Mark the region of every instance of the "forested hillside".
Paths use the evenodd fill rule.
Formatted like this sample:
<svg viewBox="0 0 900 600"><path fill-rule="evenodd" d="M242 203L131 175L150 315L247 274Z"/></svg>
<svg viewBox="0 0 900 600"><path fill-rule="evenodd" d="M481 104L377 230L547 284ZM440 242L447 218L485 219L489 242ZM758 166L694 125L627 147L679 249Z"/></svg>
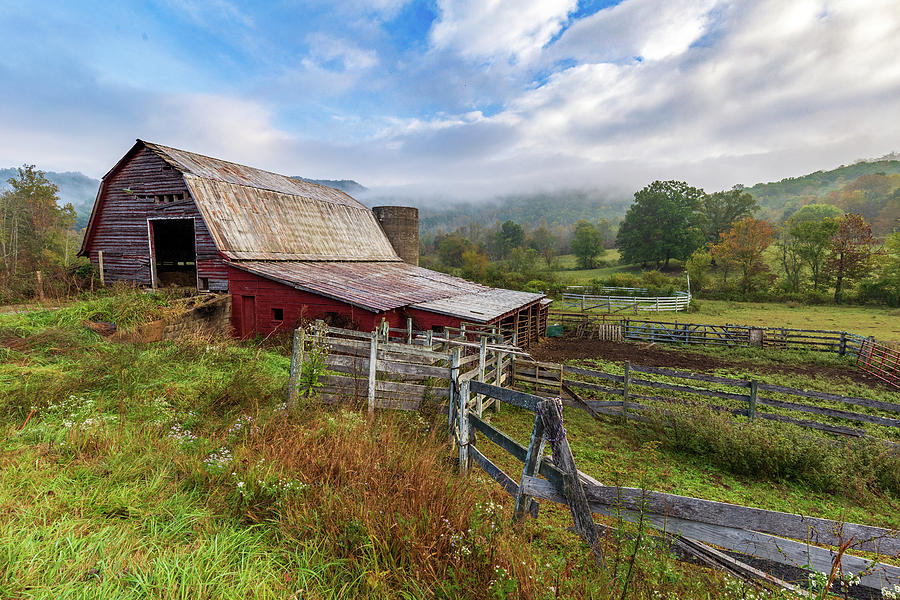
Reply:
<svg viewBox="0 0 900 600"><path fill-rule="evenodd" d="M800 177L787 178L777 182L761 183L746 189L757 201L761 208L760 216L776 223L790 216L802 207L809 203L831 204L839 207L845 212L853 212L861 214L871 223L876 234L883 235L889 233L900 213L900 160L879 160L870 162L861 162L828 171L820 171Z"/></svg>

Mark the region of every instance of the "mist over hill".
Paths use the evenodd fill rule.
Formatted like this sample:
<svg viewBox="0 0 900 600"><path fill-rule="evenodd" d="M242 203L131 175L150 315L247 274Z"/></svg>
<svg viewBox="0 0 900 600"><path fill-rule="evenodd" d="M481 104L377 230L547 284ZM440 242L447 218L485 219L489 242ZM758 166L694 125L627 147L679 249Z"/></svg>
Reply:
<svg viewBox="0 0 900 600"><path fill-rule="evenodd" d="M379 205L405 205L418 207L420 211L420 231L422 235L452 231L471 222L487 226L510 220L532 228L544 224L568 227L582 219L594 222L604 218L615 224L623 218L633 199L632 194L610 189L570 189L501 195L478 201L464 201L451 197L416 198L382 194L350 179L337 180L315 179L296 176L296 178L339 189L355 197L369 207ZM884 228L900 215L894 215L900 190L896 185L881 186L879 195L858 181L861 176L884 176L894 181L900 174L900 155L893 153L876 159L861 159L853 164L774 182L759 183L745 189L758 200L761 209L758 216L777 223L811 202L831 203L864 215L869 219L880 219ZM73 204L78 216L76 227L86 226L101 181L77 172L44 171L47 178L59 187L60 204ZM17 168L0 169L0 191L9 189L6 179L17 177ZM857 191L855 204L848 203L846 190Z"/></svg>

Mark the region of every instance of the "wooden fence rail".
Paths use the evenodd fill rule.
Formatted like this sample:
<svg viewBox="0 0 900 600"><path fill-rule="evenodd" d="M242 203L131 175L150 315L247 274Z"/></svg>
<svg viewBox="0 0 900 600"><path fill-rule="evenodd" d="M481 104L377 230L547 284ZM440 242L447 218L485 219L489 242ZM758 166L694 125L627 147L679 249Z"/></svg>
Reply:
<svg viewBox="0 0 900 600"><path fill-rule="evenodd" d="M519 361L513 374L513 384L534 386L536 390L561 395L563 389L585 401L596 412L636 418L641 411L658 410L664 405L693 405L731 413L737 416L788 423L834 434L857 437L868 435L884 438L896 437L889 432L900 427L900 404L867 398L842 396L830 393L799 389L756 381L708 375L670 369L633 365L626 361L623 365L623 376L598 369L531 361ZM890 429L869 431L859 426L867 424ZM604 400L601 395L618 397L622 400ZM661 390L670 394L660 395L649 391ZM696 382L714 385L701 387Z"/></svg>
<svg viewBox="0 0 900 600"><path fill-rule="evenodd" d="M726 346L758 347L784 349L798 349L859 355L861 348L874 343L876 360L870 363L877 366L877 360L886 352L889 370L886 380L892 382L891 377L897 377L897 365L900 360L900 352L879 344L870 338L844 331L799 329L780 327L762 327L673 322L628 318L617 315L555 310L550 313L550 318L553 323L559 324L579 337L597 337L610 340L621 339L644 342ZM622 333L612 333L607 329L618 326Z"/></svg>
<svg viewBox="0 0 900 600"><path fill-rule="evenodd" d="M597 538L590 512L635 522L640 518L666 533L681 536L697 544L713 544L777 563L829 572L833 563L836 547L851 539L850 549L886 556L900 556L900 532L861 524L849 523L632 488L606 486L576 469L568 443L567 434L561 423L558 401L478 382L463 382L457 406L451 416L452 437L458 445L461 471L466 474L472 464L478 465L516 500L514 514L517 519L527 513L536 516L538 511L536 500L547 500L567 505L572 513L576 531L590 545ZM471 412L473 392L536 413L531 440L527 448ZM847 553L842 558L842 569L860 574L862 586L877 590L900 583L900 567ZM503 471L479 449L478 434L524 465L518 481ZM553 447L553 462L544 458L544 449L549 442ZM628 377L611 375L625 383Z"/></svg>

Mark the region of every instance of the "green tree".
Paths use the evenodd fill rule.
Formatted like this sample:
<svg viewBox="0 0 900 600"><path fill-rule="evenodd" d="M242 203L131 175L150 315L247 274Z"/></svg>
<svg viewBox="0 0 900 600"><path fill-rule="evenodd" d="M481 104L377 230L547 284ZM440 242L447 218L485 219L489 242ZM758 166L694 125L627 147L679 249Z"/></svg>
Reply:
<svg viewBox="0 0 900 600"><path fill-rule="evenodd" d="M529 247L538 252L544 259L549 269L554 258L558 253L559 240L544 224L539 227L530 234Z"/></svg>
<svg viewBox="0 0 900 600"><path fill-rule="evenodd" d="M18 169L18 176L7 180L12 189L0 195L0 263L6 284L21 273L63 264L65 260L67 244L72 242L68 233L75 221L75 212L70 203L60 209L58 205L58 189L56 185L48 181L42 171L36 170L33 165L26 165Z"/></svg>
<svg viewBox="0 0 900 600"><path fill-rule="evenodd" d="M513 248L519 248L524 245L525 237L524 230L521 225L515 223L511 219L503 222L495 236L497 252L499 257L503 258L507 257Z"/></svg>
<svg viewBox="0 0 900 600"><path fill-rule="evenodd" d="M439 260L444 264L451 267L459 267L463 266L463 254L468 251L476 250L475 245L469 240L456 233L452 233L444 236L436 241L436 248Z"/></svg>
<svg viewBox="0 0 900 600"><path fill-rule="evenodd" d="M720 234L727 231L731 228L731 224L746 216L752 216L758 208L757 202L750 194L746 192L743 186L739 185L727 191L722 191L704 195L699 201L699 212L703 217L699 224L707 241L714 244L719 241Z"/></svg>
<svg viewBox="0 0 900 600"><path fill-rule="evenodd" d="M790 234L796 246L796 250L804 264L808 266L810 270L814 290L818 291L820 284L824 283L825 276L823 272L832 242L832 238L838 228L838 221L833 218L826 217L820 220L803 220L790 226Z"/></svg>
<svg viewBox="0 0 900 600"><path fill-rule="evenodd" d="M875 241L870 227L860 215L851 213L839 218L837 230L831 239L830 255L827 262L828 267L833 273L835 277L835 291L834 298L835 302L840 302L845 284L859 278L868 273L874 255L873 248Z"/></svg>
<svg viewBox="0 0 900 600"><path fill-rule="evenodd" d="M625 262L634 263L656 262L657 270L661 264L668 266L670 258L685 259L703 244L703 234L697 224L700 219L697 212L701 200L705 194L702 190L678 181L655 181L636 193L634 202L627 212L618 232L617 243Z"/></svg>
<svg viewBox="0 0 900 600"><path fill-rule="evenodd" d="M601 233L592 223L582 220L577 222L574 228L574 236L570 244L571 251L577 258L579 267L583 269L591 269L596 267L598 257L604 253L603 244L603 238Z"/></svg>
<svg viewBox="0 0 900 600"><path fill-rule="evenodd" d="M798 292L800 288L803 264L803 259L797 239L791 233L789 227L785 226L779 232L775 244L779 251L779 259L784 274L787 291Z"/></svg>
<svg viewBox="0 0 900 600"><path fill-rule="evenodd" d="M700 248L692 253L685 263L685 268L690 278L691 291L699 291L707 287L709 279L708 272L712 259L709 252L706 248Z"/></svg>

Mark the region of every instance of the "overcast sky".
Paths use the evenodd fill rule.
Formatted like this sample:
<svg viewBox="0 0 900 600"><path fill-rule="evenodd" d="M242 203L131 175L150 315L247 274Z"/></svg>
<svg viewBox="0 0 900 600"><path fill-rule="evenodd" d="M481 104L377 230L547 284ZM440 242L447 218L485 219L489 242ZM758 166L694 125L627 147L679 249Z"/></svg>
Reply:
<svg viewBox="0 0 900 600"><path fill-rule="evenodd" d="M896 0L770 0L723 2L712 0L470 0L320 0L241 3L224 0L164 0L153 2L45 2L5 0L0 8L0 167L34 163L46 170L78 170L99 178L140 138L281 172L317 178L351 178L376 189L466 196L563 187L613 186L632 191L655 179L682 179L710 190L795 176L900 149L900 2Z"/></svg>

